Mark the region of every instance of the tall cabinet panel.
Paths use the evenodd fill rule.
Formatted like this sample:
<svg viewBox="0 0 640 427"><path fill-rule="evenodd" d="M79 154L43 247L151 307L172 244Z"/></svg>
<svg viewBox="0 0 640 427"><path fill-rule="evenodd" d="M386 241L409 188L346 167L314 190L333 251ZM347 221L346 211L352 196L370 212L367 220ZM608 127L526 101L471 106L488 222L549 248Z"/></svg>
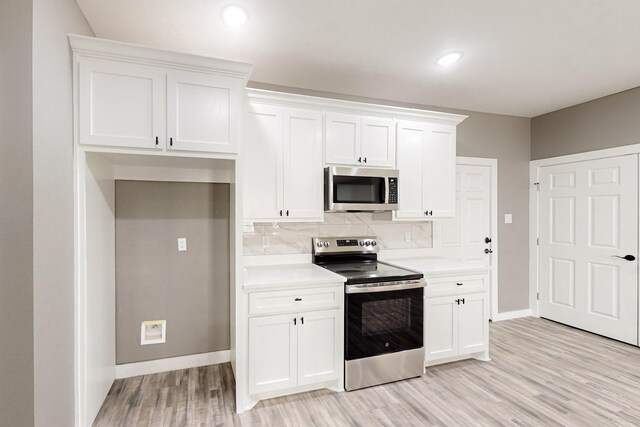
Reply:
<svg viewBox="0 0 640 427"><path fill-rule="evenodd" d="M449 125L437 125L429 124L427 128L426 140L424 146L424 162L423 169L425 210L429 210L429 216L436 218L450 218L455 216L455 184L456 170L455 166L456 154L456 127Z"/></svg>
<svg viewBox="0 0 640 427"><path fill-rule="evenodd" d="M396 212L396 218L407 218L411 219L424 217L423 200L423 149L426 131L424 124L415 122L403 122L398 122L397 129L398 136L397 141L398 147L397 166L400 173L398 189L399 208Z"/></svg>
<svg viewBox="0 0 640 427"><path fill-rule="evenodd" d="M367 166L394 167L395 161L395 153L396 147L394 123L391 119L368 117L362 118L362 139L361 148L362 164Z"/></svg>
<svg viewBox="0 0 640 427"><path fill-rule="evenodd" d="M153 148L164 144L165 138L165 72L161 69L137 64L90 58L86 58L79 64L78 95L78 120L79 140L82 144L124 147Z"/></svg>
<svg viewBox="0 0 640 427"><path fill-rule="evenodd" d="M359 164L358 159L361 155L361 120L359 116L334 113L327 113L325 119L325 145L325 162L331 164L354 165Z"/></svg>
<svg viewBox="0 0 640 427"><path fill-rule="evenodd" d="M283 185L283 162L282 143L283 135L282 122L283 114L281 109L259 105L248 105L245 116L244 131L244 146L242 150L244 185L243 197L244 213L244 218L267 219L279 217L282 209L283 199L282 189Z"/></svg>
<svg viewBox="0 0 640 427"><path fill-rule="evenodd" d="M295 219L318 219L323 217L323 179L322 156L322 114L317 111L297 109L286 109L284 113L284 203L283 208L290 213L288 217Z"/></svg>

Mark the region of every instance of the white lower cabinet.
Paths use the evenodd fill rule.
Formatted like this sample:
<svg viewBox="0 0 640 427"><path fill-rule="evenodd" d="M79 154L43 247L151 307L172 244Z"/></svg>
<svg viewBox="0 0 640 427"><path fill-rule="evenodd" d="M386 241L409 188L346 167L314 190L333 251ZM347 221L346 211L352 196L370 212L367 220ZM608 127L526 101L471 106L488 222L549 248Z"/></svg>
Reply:
<svg viewBox="0 0 640 427"><path fill-rule="evenodd" d="M338 308L319 310L308 310L283 314L249 317L249 394L256 396L275 396L279 394L286 394L313 389L314 384L325 388L329 382L336 381L331 385L339 389L342 380L343 364L343 317L340 303ZM291 294L291 300L302 305L309 294L302 290L297 298L294 291L285 291ZM281 295L283 291L251 293L250 298L257 299L256 295L261 294L260 299L266 299L269 293ZM335 301L327 300L327 306L335 306ZM331 294L332 288L326 293Z"/></svg>
<svg viewBox="0 0 640 427"><path fill-rule="evenodd" d="M465 293L434 297L427 296L425 306L425 359L428 364L434 364L438 361L444 362L463 358L467 355L488 359L489 306L488 293L484 292L472 294Z"/></svg>

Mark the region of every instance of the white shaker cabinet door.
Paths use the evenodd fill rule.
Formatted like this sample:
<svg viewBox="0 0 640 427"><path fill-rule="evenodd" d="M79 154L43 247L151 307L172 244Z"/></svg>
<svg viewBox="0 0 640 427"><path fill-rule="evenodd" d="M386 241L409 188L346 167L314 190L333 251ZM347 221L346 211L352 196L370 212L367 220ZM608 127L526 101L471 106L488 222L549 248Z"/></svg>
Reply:
<svg viewBox="0 0 640 427"><path fill-rule="evenodd" d="M325 163L343 165L361 165L358 160L361 156L361 116L333 113L327 113L325 117Z"/></svg>
<svg viewBox="0 0 640 427"><path fill-rule="evenodd" d="M260 394L290 388L296 386L297 382L297 327L294 323L296 314L285 314L272 316L249 318L249 393L254 394Z"/></svg>
<svg viewBox="0 0 640 427"><path fill-rule="evenodd" d="M361 154L362 160L361 164L365 166L395 167L396 137L393 119L366 117L362 119L362 147Z"/></svg>
<svg viewBox="0 0 640 427"><path fill-rule="evenodd" d="M322 113L318 111L297 109L284 109L284 116L284 212L285 218L302 219L308 220L315 219L322 222L324 214L323 196L324 192L323 181L322 138Z"/></svg>
<svg viewBox="0 0 640 427"><path fill-rule="evenodd" d="M461 302L456 308L458 309L458 354L462 355L486 351L488 343L488 330L489 324L488 303L487 294L481 294L463 295L459 298Z"/></svg>
<svg viewBox="0 0 640 427"><path fill-rule="evenodd" d="M427 130L424 123L406 121L402 121L397 123L397 164L399 172L398 189L399 209L395 212L396 218L403 219L426 219L425 212L423 208L423 147L426 136Z"/></svg>
<svg viewBox="0 0 640 427"><path fill-rule="evenodd" d="M446 297L426 298L425 311L425 358L427 362L450 357L456 356L458 349L458 306L456 302L457 297L451 296Z"/></svg>
<svg viewBox="0 0 640 427"><path fill-rule="evenodd" d="M455 216L455 197L456 157L456 127L452 125L440 125L428 124L423 156L424 160L423 169L423 201L424 210L429 212L429 218L450 218Z"/></svg>
<svg viewBox="0 0 640 427"><path fill-rule="evenodd" d="M244 181L243 186L243 215L245 219L254 220L270 220L281 217L281 212L283 208L283 198L282 189L283 185L282 148L282 110L274 107L248 105L245 116L244 142L242 149L242 164Z"/></svg>
<svg viewBox="0 0 640 427"><path fill-rule="evenodd" d="M169 149L209 152L232 153L237 152L237 141L239 134L239 116L241 112L240 98L241 84L239 80L220 76L182 71L169 71L167 77L167 133Z"/></svg>
<svg viewBox="0 0 640 427"><path fill-rule="evenodd" d="M165 147L165 72L160 69L136 64L88 58L82 58L78 64L79 75L78 84L78 136L80 144L101 145L119 147L148 148Z"/></svg>
<svg viewBox="0 0 640 427"><path fill-rule="evenodd" d="M342 336L342 323L339 317L340 310L326 310L313 312L300 313L298 317L298 385L304 385L339 379L340 373L340 366L343 362L343 353L341 344Z"/></svg>

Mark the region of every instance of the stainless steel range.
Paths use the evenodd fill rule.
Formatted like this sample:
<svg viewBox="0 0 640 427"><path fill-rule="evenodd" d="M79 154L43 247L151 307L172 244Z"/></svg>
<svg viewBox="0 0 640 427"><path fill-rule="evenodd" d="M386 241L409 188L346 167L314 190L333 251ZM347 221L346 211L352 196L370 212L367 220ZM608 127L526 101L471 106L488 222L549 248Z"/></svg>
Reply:
<svg viewBox="0 0 640 427"><path fill-rule="evenodd" d="M332 237L313 239L313 262L346 278L345 293L345 390L352 390L422 375L424 366L423 327L424 321L424 281L422 273L397 267L377 260L378 246L375 237Z"/></svg>

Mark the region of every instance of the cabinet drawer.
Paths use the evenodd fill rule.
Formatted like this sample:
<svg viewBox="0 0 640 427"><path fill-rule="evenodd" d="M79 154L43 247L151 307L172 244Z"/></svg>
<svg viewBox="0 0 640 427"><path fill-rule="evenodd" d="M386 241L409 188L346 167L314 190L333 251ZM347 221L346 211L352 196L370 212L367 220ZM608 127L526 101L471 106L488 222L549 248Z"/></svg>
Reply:
<svg viewBox="0 0 640 427"><path fill-rule="evenodd" d="M329 288L305 289L262 292L254 292L249 295L249 315L275 314L276 313L295 312L307 310L331 308L338 308L344 296L344 291L343 287L331 287Z"/></svg>
<svg viewBox="0 0 640 427"><path fill-rule="evenodd" d="M483 292L487 290L487 285L488 281L487 276L479 275L475 275L471 276L462 276L441 278L427 279L427 284L425 294L428 296L457 294L464 293L472 293Z"/></svg>

